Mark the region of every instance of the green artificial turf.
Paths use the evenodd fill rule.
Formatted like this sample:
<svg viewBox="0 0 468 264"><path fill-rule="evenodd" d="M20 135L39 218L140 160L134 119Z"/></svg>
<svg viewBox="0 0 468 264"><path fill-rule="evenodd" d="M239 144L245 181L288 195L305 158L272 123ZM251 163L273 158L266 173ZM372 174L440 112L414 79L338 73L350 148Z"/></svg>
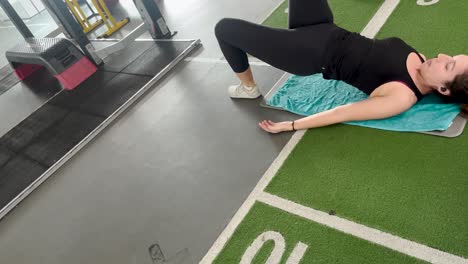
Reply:
<svg viewBox="0 0 468 264"><path fill-rule="evenodd" d="M304 205L327 212L333 210L341 217L458 255L468 257L468 164L467 160L468 140L468 133L456 138L444 138L415 133L399 133L346 125L334 126L309 130L287 159L265 191Z"/></svg>
<svg viewBox="0 0 468 264"><path fill-rule="evenodd" d="M323 211L334 210L341 216L455 254L468 257L468 161L468 134L453 139L417 134L388 132L372 129L340 125L331 127L309 130L296 148L266 191ZM440 52L451 54L468 53L468 21L465 16L468 12L468 1L445 0L431 6L418 6L415 1L402 1L377 36L379 38L399 36L429 57L433 56ZM357 10L361 3L356 3Z"/></svg>
<svg viewBox="0 0 468 264"><path fill-rule="evenodd" d="M249 245L261 234L266 231L273 231L278 232L284 237L286 248L280 263L285 263L287 259L298 242L305 243L308 247L300 263L305 263L309 264L318 263L328 264L332 263L375 264L396 263L400 264L411 263L426 263L424 262L369 242L343 233L335 230L271 207L261 203L256 203L244 220L237 229L233 236L219 255L214 262L219 264L234 263L239 263ZM269 256L273 248L274 242L268 241L260 250L251 263L263 264Z"/></svg>
<svg viewBox="0 0 468 264"><path fill-rule="evenodd" d="M384 1L385 0L330 0L328 1L334 15L334 20L336 24L348 30L359 32L365 27L367 23L373 16ZM269 26L280 28L287 28L288 14L284 12L288 5L288 1L285 1L278 9L273 12L273 14L266 19L263 24Z"/></svg>
<svg viewBox="0 0 468 264"><path fill-rule="evenodd" d="M421 6L416 4L417 0L402 0L397 8L378 34L376 38L382 38L394 36L398 36L407 42L420 52L425 54L428 58L436 56L440 53L452 55L463 54L468 54L468 1L450 0L441 0L436 4L428 6Z"/></svg>

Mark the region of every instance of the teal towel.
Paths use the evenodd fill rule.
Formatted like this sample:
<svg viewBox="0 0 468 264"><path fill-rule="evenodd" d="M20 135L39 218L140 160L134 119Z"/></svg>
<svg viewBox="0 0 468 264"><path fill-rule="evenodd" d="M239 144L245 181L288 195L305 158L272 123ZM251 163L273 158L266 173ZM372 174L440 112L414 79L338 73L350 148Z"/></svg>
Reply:
<svg viewBox="0 0 468 264"><path fill-rule="evenodd" d="M324 79L321 74L310 75L305 77L292 75L278 91L267 102L268 105L281 108L296 114L307 116L350 103L360 101L369 97L366 94L354 87L342 81L330 80ZM410 131L417 132L439 130L446 130L451 124L453 120L460 112L460 106L457 104L446 104L442 102L440 98L435 95L427 95L409 110L396 116L385 119L375 120L346 122L348 124L395 131Z"/></svg>

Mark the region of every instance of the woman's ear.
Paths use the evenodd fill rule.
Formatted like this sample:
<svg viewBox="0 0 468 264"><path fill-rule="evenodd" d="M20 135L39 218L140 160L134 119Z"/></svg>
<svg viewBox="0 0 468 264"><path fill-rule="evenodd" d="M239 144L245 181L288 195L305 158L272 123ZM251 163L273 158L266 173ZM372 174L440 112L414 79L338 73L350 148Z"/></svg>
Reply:
<svg viewBox="0 0 468 264"><path fill-rule="evenodd" d="M440 87L437 89L439 93L445 95L445 96L449 96L450 94L450 90L444 87Z"/></svg>

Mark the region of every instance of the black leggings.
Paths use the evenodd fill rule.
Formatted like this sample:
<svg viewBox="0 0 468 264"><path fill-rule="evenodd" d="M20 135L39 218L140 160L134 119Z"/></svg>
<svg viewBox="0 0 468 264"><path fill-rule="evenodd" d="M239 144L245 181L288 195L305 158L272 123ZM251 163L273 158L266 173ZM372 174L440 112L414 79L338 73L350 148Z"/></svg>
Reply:
<svg viewBox="0 0 468 264"><path fill-rule="evenodd" d="M249 65L247 57L247 53L277 68L296 75L310 75L321 71L322 65L322 58L326 50L327 41L335 26L333 22L333 15L326 0L289 0L289 29L282 29L272 28L237 19L225 18L219 21L215 28L215 34L224 55L234 72L241 73L248 69Z"/></svg>

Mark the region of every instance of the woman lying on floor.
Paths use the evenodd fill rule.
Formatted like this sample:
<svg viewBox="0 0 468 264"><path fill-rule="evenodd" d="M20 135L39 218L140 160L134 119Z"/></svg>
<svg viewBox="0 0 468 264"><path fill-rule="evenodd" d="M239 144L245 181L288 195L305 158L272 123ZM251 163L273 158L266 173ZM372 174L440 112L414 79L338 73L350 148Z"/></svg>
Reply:
<svg viewBox="0 0 468 264"><path fill-rule="evenodd" d="M258 125L267 132L274 133L325 126L349 121L381 119L397 115L409 109L425 95L434 92L443 97L444 101L463 104L463 110L468 112L468 55L449 56L442 54L429 60L399 38L389 38L381 40L370 39L336 26L333 22L333 15L326 0L289 0L289 29L279 29L267 27L241 20L225 18L218 22L215 28L215 33L222 51L229 64L240 80L241 84L229 87L229 95L233 98L256 98L261 95L254 80L247 57L248 53L277 68L296 75L306 76L322 72L325 79L341 80L356 87L370 96L368 99L356 103L340 106L330 110L292 121L276 122L265 120Z"/></svg>

